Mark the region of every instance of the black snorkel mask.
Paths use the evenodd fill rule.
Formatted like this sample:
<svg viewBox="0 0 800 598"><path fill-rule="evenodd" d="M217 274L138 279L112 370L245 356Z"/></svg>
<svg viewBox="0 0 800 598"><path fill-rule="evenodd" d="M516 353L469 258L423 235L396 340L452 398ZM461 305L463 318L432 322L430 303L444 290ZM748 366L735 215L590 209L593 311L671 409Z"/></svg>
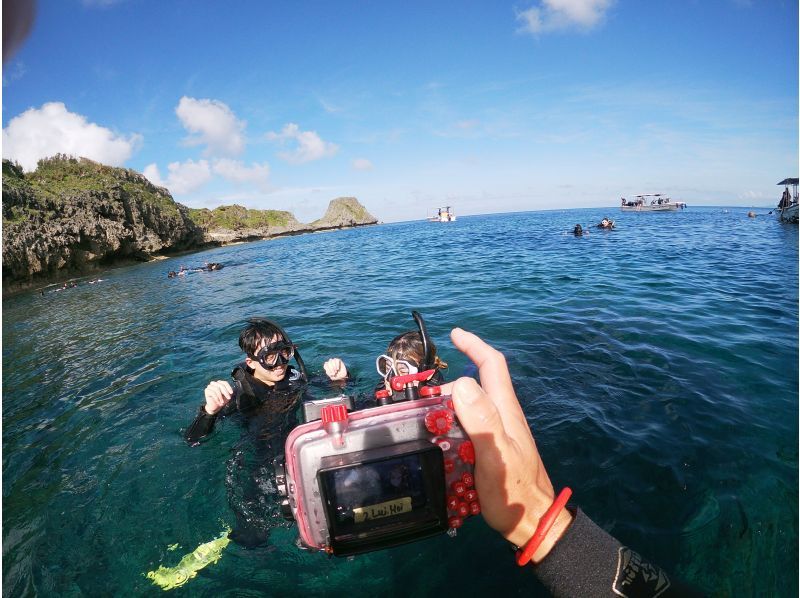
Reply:
<svg viewBox="0 0 800 598"><path fill-rule="evenodd" d="M264 368L268 370L273 370L286 365L295 353L296 347L289 342L282 340L264 347L253 357Z"/></svg>
<svg viewBox="0 0 800 598"><path fill-rule="evenodd" d="M307 371L299 351L282 327L275 322L265 318L250 318L250 322L263 322L275 328L283 339L271 344L263 348L255 355L249 356L267 370L272 370L287 364L293 356L299 368L301 376L304 381L308 381Z"/></svg>

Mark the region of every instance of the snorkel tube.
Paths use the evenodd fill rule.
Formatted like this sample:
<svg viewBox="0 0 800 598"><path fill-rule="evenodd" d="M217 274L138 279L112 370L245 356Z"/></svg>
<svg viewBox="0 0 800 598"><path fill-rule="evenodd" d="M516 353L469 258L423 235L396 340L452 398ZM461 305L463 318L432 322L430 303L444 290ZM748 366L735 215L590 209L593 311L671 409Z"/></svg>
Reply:
<svg viewBox="0 0 800 598"><path fill-rule="evenodd" d="M423 345L424 355L424 360L419 369L422 371L427 370L435 369L433 353L433 346L431 342L423 319L420 313L413 309L412 314L419 330Z"/></svg>
<svg viewBox="0 0 800 598"><path fill-rule="evenodd" d="M278 324L276 322L266 318L260 317L249 318L249 322L263 322L275 328L287 343L293 344L290 338L283 328ZM299 368L303 381L307 383L308 379L307 370L298 348L295 345L294 352L294 358Z"/></svg>

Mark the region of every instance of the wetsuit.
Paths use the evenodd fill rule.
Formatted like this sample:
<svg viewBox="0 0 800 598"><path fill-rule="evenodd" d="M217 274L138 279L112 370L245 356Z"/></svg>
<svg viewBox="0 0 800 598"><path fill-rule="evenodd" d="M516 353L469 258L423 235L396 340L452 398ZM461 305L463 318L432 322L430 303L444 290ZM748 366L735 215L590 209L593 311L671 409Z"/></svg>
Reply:
<svg viewBox="0 0 800 598"><path fill-rule="evenodd" d="M265 384L254 377L245 363L236 366L231 374L234 380L234 393L232 398L217 414L209 415L205 410L205 404L201 405L195 418L186 431L185 438L192 445L209 436L219 418L230 416L240 420L246 429L239 440L231 449L231 456L226 462L225 486L229 504L237 520L229 537L244 548L253 548L266 544L271 529L287 524L280 513L280 501L274 482L273 460L283 452L285 439L291 429L298 424L298 408L308 385L299 372L290 366L283 379L272 386Z"/></svg>
<svg viewBox="0 0 800 598"><path fill-rule="evenodd" d="M671 577L658 567L647 562L639 554L624 546L588 518L581 510L577 509L572 523L545 558L534 568L536 575L555 597L598 597L605 596L637 598L642 597L648 598L681 596L690 597L701 595L698 591Z"/></svg>
<svg viewBox="0 0 800 598"><path fill-rule="evenodd" d="M297 370L289 366L283 379L271 387L252 376L246 364L242 363L234 368L231 375L234 379L234 393L232 399L218 412L212 415L206 412L204 402L200 408L196 417L186 430L185 439L193 445L209 435L218 419L239 412L247 416L263 416L256 419L280 419L280 415L293 416L297 405L307 385ZM298 422L292 417L286 418L295 420L284 422L291 428ZM262 423L279 423L274 421Z"/></svg>

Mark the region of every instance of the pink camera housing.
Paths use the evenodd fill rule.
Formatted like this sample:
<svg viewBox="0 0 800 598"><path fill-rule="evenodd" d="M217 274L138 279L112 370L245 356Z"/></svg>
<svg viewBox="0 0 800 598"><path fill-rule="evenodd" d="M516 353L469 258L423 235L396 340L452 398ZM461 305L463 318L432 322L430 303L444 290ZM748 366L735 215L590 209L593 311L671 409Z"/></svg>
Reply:
<svg viewBox="0 0 800 598"><path fill-rule="evenodd" d="M445 484L441 497L446 501L446 527L452 532L461 526L465 518L480 513L480 506L474 484L474 450L471 441L458 423L451 398L439 395L439 387L422 387L420 394L426 398L396 403L350 412L342 405L323 406L321 419L298 426L288 436L285 446L286 489L289 506L297 523L300 539L306 547L332 553L330 526L317 476L324 460L331 462L330 456L340 456L344 459L356 452L360 456L396 447L431 444L441 450Z"/></svg>

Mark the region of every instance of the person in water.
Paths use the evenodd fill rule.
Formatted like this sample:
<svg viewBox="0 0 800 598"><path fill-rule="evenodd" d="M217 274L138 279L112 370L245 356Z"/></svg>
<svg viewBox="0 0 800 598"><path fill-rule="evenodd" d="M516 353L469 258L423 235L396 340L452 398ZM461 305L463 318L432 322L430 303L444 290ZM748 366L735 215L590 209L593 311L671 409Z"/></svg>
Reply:
<svg viewBox="0 0 800 598"><path fill-rule="evenodd" d="M431 355L430 360L426 360L424 345L419 331L408 331L394 338L389 344L385 353L378 357L376 361L376 368L381 377L377 387L391 391L390 382L391 377L418 373L432 368L436 372L426 384L435 385L445 383L441 370L448 368L447 363L441 360L437 353L436 347L432 340L428 339Z"/></svg>
<svg viewBox="0 0 800 598"><path fill-rule="evenodd" d="M580 224L576 224L572 232L576 236L581 236L584 234L584 230Z"/></svg>
<svg viewBox="0 0 800 598"><path fill-rule="evenodd" d="M231 374L233 384L225 380L214 380L204 390L204 401L183 437L192 447L209 437L218 421L226 417L236 417L245 427L246 432L234 449L234 455L227 463L226 483L230 504L236 516L236 524L230 537L245 548L255 548L268 540L270 521L278 520L279 501L271 481L274 477L273 459L283 451L283 445L290 430L298 424L298 408L308 390L308 377L305 365L295 344L277 323L263 318L252 318L240 332L239 345L245 355L244 361L235 366ZM326 370L337 370L339 382L347 378L347 371L340 359L326 361ZM290 364L293 359L297 367Z"/></svg>
<svg viewBox="0 0 800 598"><path fill-rule="evenodd" d="M675 579L611 536L588 518L578 507L558 507L553 486L537 448L527 420L515 393L505 356L473 334L456 327L451 333L452 344L478 366L480 383L467 376L442 387L442 393L451 395L459 421L473 442L475 453L475 487L480 498L481 511L486 523L516 547L523 547L531 541L546 513L555 515L554 521L530 559L535 575L554 596L629 596L644 597L699 596L698 591Z"/></svg>
<svg viewBox="0 0 800 598"><path fill-rule="evenodd" d="M614 222L607 218L605 216L597 226L598 228L609 229L613 229L614 227Z"/></svg>

